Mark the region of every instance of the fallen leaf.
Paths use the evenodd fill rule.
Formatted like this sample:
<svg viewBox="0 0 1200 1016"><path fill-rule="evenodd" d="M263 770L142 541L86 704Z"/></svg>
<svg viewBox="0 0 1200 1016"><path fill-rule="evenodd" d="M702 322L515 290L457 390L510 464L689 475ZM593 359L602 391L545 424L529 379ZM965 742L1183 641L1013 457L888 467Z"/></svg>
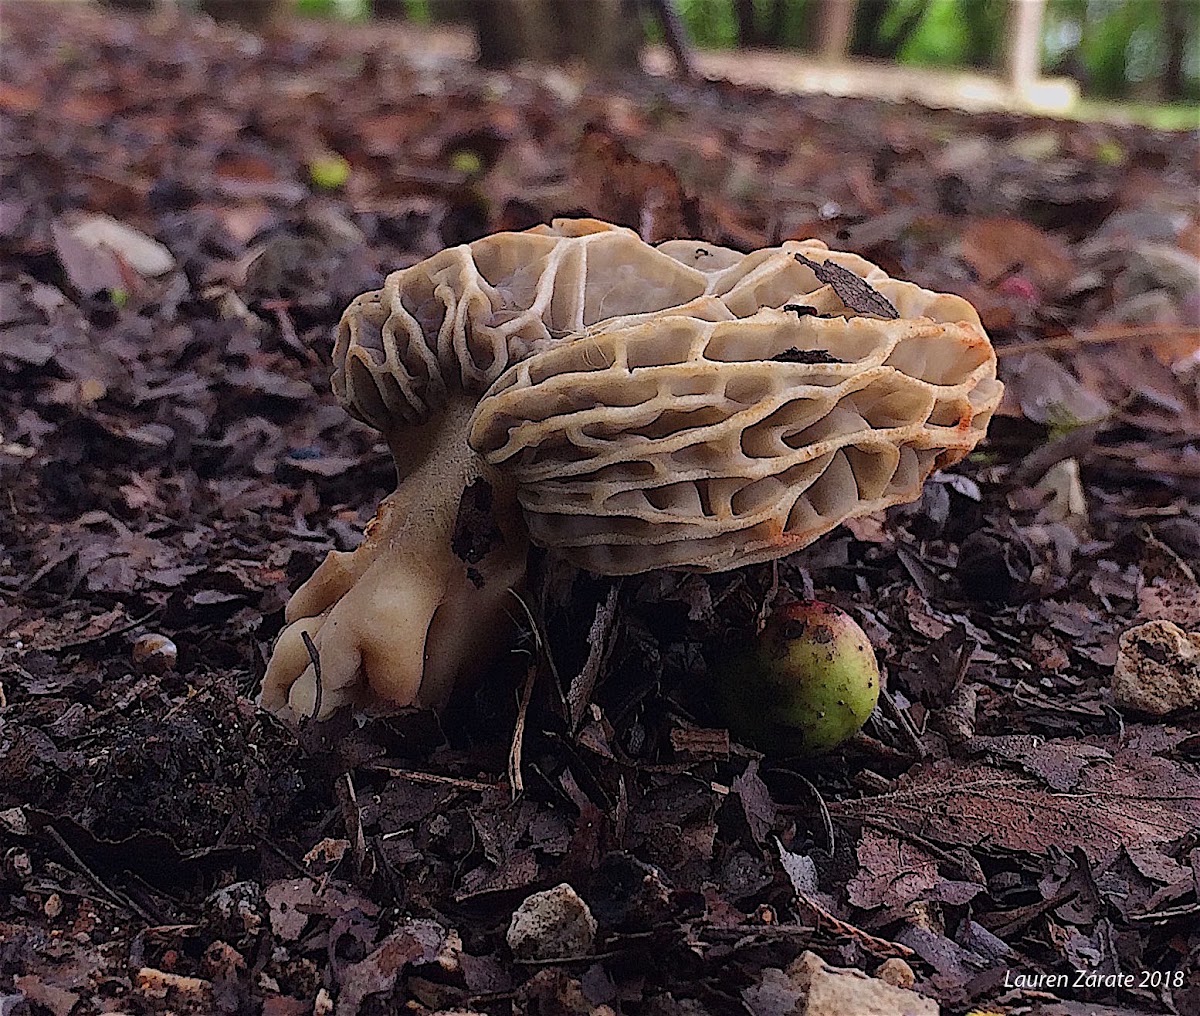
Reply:
<svg viewBox="0 0 1200 1016"><path fill-rule="evenodd" d="M983 284L994 284L996 280L1017 267L1040 289L1052 296L1072 279L1076 273L1075 263L1063 241L1027 222L1012 218L987 218L972 221L962 235L961 244L962 257L973 268Z"/></svg>
<svg viewBox="0 0 1200 1016"><path fill-rule="evenodd" d="M80 998L79 994L47 982L37 975L18 976L14 980L14 985L26 999L49 1010L56 1016L68 1016Z"/></svg>
<svg viewBox="0 0 1200 1016"><path fill-rule="evenodd" d="M899 312L886 298L877 292L863 279L832 261L818 263L797 252L795 259L811 269L821 283L831 286L838 297L848 308L860 314L868 314L889 319L899 319Z"/></svg>
<svg viewBox="0 0 1200 1016"><path fill-rule="evenodd" d="M123 288L125 280L115 253L106 248L90 246L76 237L70 227L57 219L50 227L56 254L71 287L82 296L91 296L104 291L114 291Z"/></svg>
<svg viewBox="0 0 1200 1016"><path fill-rule="evenodd" d="M772 827L776 816L776 808L769 791L758 774L758 762L755 760L750 762L745 771L732 782L731 790L738 798L752 835L757 843L762 844Z"/></svg>
<svg viewBox="0 0 1200 1016"><path fill-rule="evenodd" d="M1050 790L1041 780L978 761L942 760L909 771L890 794L829 805L834 814L865 815L884 819L934 842L980 848L1000 848L1044 855L1053 847L1066 850L1079 846L1098 867L1108 862L1119 849L1164 851L1173 840L1195 829L1200 819L1200 777L1178 763L1127 747L1117 747L1114 738L1111 745L1098 745L1112 753L1112 760L1092 757L1079 776L1075 792L1069 795Z"/></svg>
<svg viewBox="0 0 1200 1016"><path fill-rule="evenodd" d="M175 258L165 246L141 232L103 213L90 213L71 224L70 230L74 237L90 249L107 251L120 257L128 266L141 275L148 278L165 274L175 267Z"/></svg>
<svg viewBox="0 0 1200 1016"><path fill-rule="evenodd" d="M365 959L346 967L335 1011L336 1016L356 1016L367 996L392 990L400 974L410 965L421 965L434 962L448 945L453 934L433 920L409 919L393 932Z"/></svg>
<svg viewBox="0 0 1200 1016"><path fill-rule="evenodd" d="M869 828L864 830L857 848L860 869L847 886L848 900L855 906L864 909L901 906L928 895L941 879L936 858L916 845Z"/></svg>

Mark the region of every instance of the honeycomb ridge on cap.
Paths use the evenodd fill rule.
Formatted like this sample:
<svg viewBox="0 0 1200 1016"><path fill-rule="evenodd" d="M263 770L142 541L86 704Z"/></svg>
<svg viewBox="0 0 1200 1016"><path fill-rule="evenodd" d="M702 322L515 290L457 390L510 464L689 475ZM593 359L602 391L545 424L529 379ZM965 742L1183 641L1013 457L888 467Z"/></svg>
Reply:
<svg viewBox="0 0 1200 1016"><path fill-rule="evenodd" d="M470 444L489 464L514 478L532 538L595 572L621 575L663 566L718 571L796 551L847 519L917 498L928 474L965 456L981 438L1002 394L991 344L969 302L888 277L881 269L853 254L829 251L819 240L796 241L746 254L687 239L648 246L633 231L592 220L557 220L549 227L495 235L448 250L389 276L382 289L360 296L343 315L335 351L334 389L352 414L386 432L431 418L455 388L481 398L470 425ZM896 320L858 315L797 256L838 264L867 282L899 312Z"/></svg>
<svg viewBox="0 0 1200 1016"><path fill-rule="evenodd" d="M958 297L934 294L889 278L882 270L854 254L829 251L819 240L796 241L746 254L698 241L674 240L655 246L644 243L632 230L591 219L560 219L527 231L500 233L442 251L417 264L390 274L381 289L358 296L342 315L334 350L333 389L351 415L383 431L426 421L444 404L451 388L480 396L511 364L588 330L669 312L715 321L748 317L761 309L800 299L820 313L854 314L793 255L799 253L836 263L869 282L892 301L902 317L916 316L916 310L939 321L979 321L969 304Z"/></svg>
<svg viewBox="0 0 1200 1016"><path fill-rule="evenodd" d="M938 323L931 319L817 318L768 308L736 321L712 321L666 312L644 320L611 324L566 345L540 352L509 368L482 398L471 421L470 444L489 464L515 479L531 538L596 573L629 574L663 566L714 572L774 558L801 548L847 519L917 498L929 473L963 458L983 436L1004 388L995 377L995 352L975 322ZM913 289L894 293L894 284L874 287L886 295L920 299Z"/></svg>

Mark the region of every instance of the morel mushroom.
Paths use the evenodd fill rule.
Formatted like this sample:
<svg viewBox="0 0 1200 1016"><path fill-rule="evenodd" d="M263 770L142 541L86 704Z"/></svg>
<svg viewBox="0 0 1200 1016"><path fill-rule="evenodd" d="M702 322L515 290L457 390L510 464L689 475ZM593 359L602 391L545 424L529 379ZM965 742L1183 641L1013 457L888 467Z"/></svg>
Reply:
<svg viewBox="0 0 1200 1016"><path fill-rule="evenodd" d="M916 498L932 470L962 459L978 442L1001 395L994 354L975 311L965 300L892 279L869 262L811 240L745 254L691 240L647 246L632 231L591 220L556 220L551 227L498 234L444 252L388 277L382 290L360 296L343 316L335 349L334 390L351 414L385 433L401 478L354 553L333 552L288 604L287 619L264 680L262 703L281 714L325 716L348 701L441 706L462 673L480 666L507 626L508 593L523 573L528 537L596 573L618 575L665 567L718 571L791 553L851 517ZM320 680L305 635L320 662Z"/></svg>

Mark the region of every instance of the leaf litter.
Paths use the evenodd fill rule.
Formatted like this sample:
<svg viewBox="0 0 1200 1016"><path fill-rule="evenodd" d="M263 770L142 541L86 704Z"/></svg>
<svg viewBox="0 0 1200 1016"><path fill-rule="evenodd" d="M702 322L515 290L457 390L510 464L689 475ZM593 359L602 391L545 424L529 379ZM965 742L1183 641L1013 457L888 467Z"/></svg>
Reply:
<svg viewBox="0 0 1200 1016"><path fill-rule="evenodd" d="M1153 617L1198 626L1200 364L1195 138L1142 129L951 112L634 77L602 84L535 70L483 75L451 53L414 56L411 31L295 22L258 37L198 19L62 10L51 24L29 5L8 9L0 112L17 158L0 171L0 1009L272 1014L389 1011L724 1013L802 996L788 974L806 950L874 974L899 957L942 1010L1144 1013L1197 1010L1200 736L1194 711L1154 724L1114 708L1110 686L1120 633ZM660 573L609 583L535 555L520 650L442 717L421 713L287 730L251 703L288 594L330 549L352 549L394 476L379 435L347 419L328 390L329 336L344 303L391 270L487 232L582 212L629 224L652 240L684 235L745 249L807 236L876 260L894 274L971 299L996 340L1009 395L984 450L927 485L920 501L840 531L780 563L709 577ZM861 736L822 760L766 758L731 740L703 692L710 659L757 628L775 603L814 592L850 611L869 633L889 676L884 703ZM544 967L514 960L504 934L522 899L567 881L599 923L592 954ZM1011 986L1013 972L1179 970L1179 983L1034 992ZM349 168L339 191L314 186L310 168L333 152ZM870 295L824 278L844 304L871 313ZM463 514L463 546L487 540ZM141 648L167 641L177 650L151 661Z"/></svg>

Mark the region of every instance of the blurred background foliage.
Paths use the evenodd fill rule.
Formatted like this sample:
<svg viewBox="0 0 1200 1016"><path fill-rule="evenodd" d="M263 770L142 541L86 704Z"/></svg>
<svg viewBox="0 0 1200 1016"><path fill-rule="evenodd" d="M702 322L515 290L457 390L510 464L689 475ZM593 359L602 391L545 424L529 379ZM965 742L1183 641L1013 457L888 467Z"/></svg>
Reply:
<svg viewBox="0 0 1200 1016"><path fill-rule="evenodd" d="M1098 99L1193 103L1200 100L1200 0L1046 0L1041 29L1041 70L1045 74L1076 78L1084 95ZM856 0L848 40L848 56L896 62L913 67L1000 69L1011 32L1011 0ZM702 49L764 48L812 54L820 50L821 23L835 0L669 0L680 17L689 42ZM376 16L405 18L422 24L471 21L472 7L490 0L294 0L293 10L308 16L360 19ZM653 0L622 0L626 8L640 8L648 37L661 39L661 19L652 16ZM202 7L265 4L271 0L189 0ZM589 3L593 0L555 0L560 4Z"/></svg>
<svg viewBox="0 0 1200 1016"><path fill-rule="evenodd" d="M1105 97L1129 97L1156 85L1163 98L1200 98L1200 0L1047 0L1042 42L1043 69L1079 78L1086 92ZM915 66L988 68L1000 63L1006 38L1007 0L859 0L850 55L888 59ZM812 48L814 15L819 0L676 0L693 42L700 47L722 48L755 45L804 50ZM417 0L412 7L428 7L430 0ZM1169 67L1173 55L1179 62L1178 68Z"/></svg>

